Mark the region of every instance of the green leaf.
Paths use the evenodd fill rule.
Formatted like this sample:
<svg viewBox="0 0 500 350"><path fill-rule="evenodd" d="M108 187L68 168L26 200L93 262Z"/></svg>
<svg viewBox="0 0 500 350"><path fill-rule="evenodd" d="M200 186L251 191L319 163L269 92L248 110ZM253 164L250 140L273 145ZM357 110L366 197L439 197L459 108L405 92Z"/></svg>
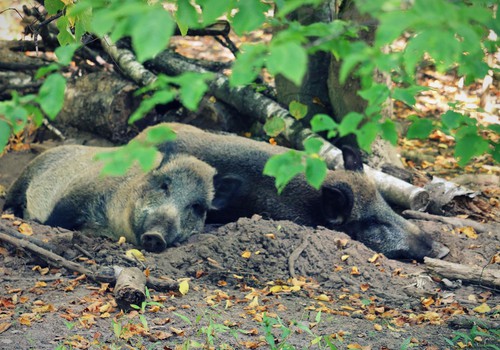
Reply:
<svg viewBox="0 0 500 350"><path fill-rule="evenodd" d="M194 8L189 0L177 0L177 10L175 13L178 24L179 23L184 27L191 28L195 28L199 27L198 14L195 8Z"/></svg>
<svg viewBox="0 0 500 350"><path fill-rule="evenodd" d="M176 137L176 133L169 127L165 125L159 124L149 129L146 135L145 140L147 142L154 145L157 145L164 142L174 140Z"/></svg>
<svg viewBox="0 0 500 350"><path fill-rule="evenodd" d="M288 182L297 175L305 171L305 167L302 161L302 153L294 150L292 150L285 153L273 156L268 160L262 174L275 177L275 184L279 194L281 193Z"/></svg>
<svg viewBox="0 0 500 350"><path fill-rule="evenodd" d="M463 123L465 116L462 114L455 112L451 110L449 110L441 116L441 120L444 127L448 129L456 129L463 124Z"/></svg>
<svg viewBox="0 0 500 350"><path fill-rule="evenodd" d="M232 73L230 77L230 82L231 86L239 86L248 84L254 81L260 73L261 70L264 64L264 53L268 50L264 44L247 44L242 47L240 53L238 53L232 68Z"/></svg>
<svg viewBox="0 0 500 350"><path fill-rule="evenodd" d="M305 172L306 178L308 183L316 189L320 188L326 176L327 171L327 167L324 161L320 158L314 156L310 156L306 158L306 165Z"/></svg>
<svg viewBox="0 0 500 350"><path fill-rule="evenodd" d="M342 137L355 132L358 128L359 123L363 120L364 116L362 114L355 112L350 112L342 118L342 120L338 128L340 136Z"/></svg>
<svg viewBox="0 0 500 350"><path fill-rule="evenodd" d="M53 15L57 13L58 11L63 9L65 5L64 4L61 0L45 0L44 2L44 6L47 11L47 12L49 15Z"/></svg>
<svg viewBox="0 0 500 350"><path fill-rule="evenodd" d="M146 172L152 170L155 165L155 161L159 153L155 147L140 147L142 148L138 148L134 155L134 158L138 161L141 168L144 172Z"/></svg>
<svg viewBox="0 0 500 350"><path fill-rule="evenodd" d="M489 148L489 143L480 136L476 134L467 134L462 137L456 139L455 155L458 159L458 164L461 166L465 166L474 156L478 156L484 154Z"/></svg>
<svg viewBox="0 0 500 350"><path fill-rule="evenodd" d="M500 124L492 124L488 126L487 125L487 129L489 129L499 134L500 134Z"/></svg>
<svg viewBox="0 0 500 350"><path fill-rule="evenodd" d="M40 105L42 109L49 118L49 119L53 120L56 116L61 110L63 106L64 100L64 94L66 86L66 81L64 77L59 73L55 73L47 77L41 87L38 96L37 101Z"/></svg>
<svg viewBox="0 0 500 350"><path fill-rule="evenodd" d="M198 0L196 4L199 4L202 9L202 25L208 25L214 23L220 16L224 15L228 11L232 4L229 2L217 0Z"/></svg>
<svg viewBox="0 0 500 350"><path fill-rule="evenodd" d="M56 71L59 69L59 65L55 63L53 63L47 66L43 67L42 67L38 69L35 75L36 80L37 79L41 78L49 73Z"/></svg>
<svg viewBox="0 0 500 350"><path fill-rule="evenodd" d="M63 16L56 20L56 25L59 31L57 38L61 46L63 46L71 44L76 42L75 38L71 30L68 18L65 16Z"/></svg>
<svg viewBox="0 0 500 350"><path fill-rule="evenodd" d="M7 109L6 114L7 119L11 122L10 123L12 129L12 133L16 134L17 133L22 130L25 126L28 118L28 113L26 109L22 106L20 105L13 105L12 107Z"/></svg>
<svg viewBox="0 0 500 350"><path fill-rule="evenodd" d="M92 16L90 26L92 31L99 36L103 36L109 33L112 29L115 24L114 17L115 17L113 11L107 8L105 9L100 9L99 11L95 11ZM116 40L116 38L113 39Z"/></svg>
<svg viewBox="0 0 500 350"><path fill-rule="evenodd" d="M179 83L180 87L180 99L183 105L190 110L195 111L200 101L203 97L205 93L208 89L208 84L204 81L212 76L212 74L204 74L194 73L189 72L183 74L175 79L174 81Z"/></svg>
<svg viewBox="0 0 500 350"><path fill-rule="evenodd" d="M368 88L358 91L358 95L369 102L369 105L373 105L377 106L381 105L386 101L390 94L390 90L386 84L374 84Z"/></svg>
<svg viewBox="0 0 500 350"><path fill-rule="evenodd" d="M275 137L285 130L286 126L286 125L283 119L279 117L275 116L272 117L266 120L266 122L263 127L266 134L272 137Z"/></svg>
<svg viewBox="0 0 500 350"><path fill-rule="evenodd" d="M307 105L301 103L297 101L294 100L290 102L289 107L290 114L297 120L304 118L307 114L308 109Z"/></svg>
<svg viewBox="0 0 500 350"><path fill-rule="evenodd" d="M168 12L160 7L156 7L139 17L132 30L132 44L137 55L138 61L142 62L154 56L165 49L173 32L175 24Z"/></svg>
<svg viewBox="0 0 500 350"><path fill-rule="evenodd" d="M392 145L396 145L398 140L398 134L397 132L395 123L391 120L387 119L381 125L380 123L380 128L382 136L384 139L389 141Z"/></svg>
<svg viewBox="0 0 500 350"><path fill-rule="evenodd" d="M283 1L278 7L278 9L277 14L278 18L285 18L287 14L302 6L309 5L317 6L318 5L323 1L321 0L286 0L288 1Z"/></svg>
<svg viewBox="0 0 500 350"><path fill-rule="evenodd" d="M9 125L6 121L0 120L0 152L3 151L9 140L9 138L11 134L11 129Z"/></svg>
<svg viewBox="0 0 500 350"><path fill-rule="evenodd" d="M312 131L315 132L328 131L337 129L338 125L331 117L325 114L317 114L311 119L311 123Z"/></svg>
<svg viewBox="0 0 500 350"><path fill-rule="evenodd" d="M322 145L323 147L323 143L320 139L312 137L307 139L303 142L305 152L310 155L317 154L320 152Z"/></svg>
<svg viewBox="0 0 500 350"><path fill-rule="evenodd" d="M78 49L79 45L80 44L73 43L75 44L70 44L65 46L61 46L57 48L56 47L55 53L57 57L60 64L65 65L69 65L71 62L74 52Z"/></svg>
<svg viewBox="0 0 500 350"><path fill-rule="evenodd" d="M233 19L233 29L237 35L241 35L246 32L251 31L257 28L265 21L265 17L264 13L269 9L269 6L263 3L259 0L240 0L238 3L238 11L235 15Z"/></svg>
<svg viewBox="0 0 500 350"><path fill-rule="evenodd" d="M368 122L362 126L359 130L355 132L359 146L364 150L371 153L371 145L377 136L380 129L380 124L372 122Z"/></svg>
<svg viewBox="0 0 500 350"><path fill-rule="evenodd" d="M270 50L270 54L267 60L267 67L270 73L274 75L281 74L298 86L300 85L307 69L307 54L304 48L300 45L294 42L288 42L278 45L271 45Z"/></svg>
<svg viewBox="0 0 500 350"><path fill-rule="evenodd" d="M131 124L139 120L157 105L160 104L165 104L170 102L174 100L176 95L174 89L168 87L168 90L161 90L157 91L149 98L143 100L138 108L134 112L129 119L128 123Z"/></svg>
<svg viewBox="0 0 500 350"><path fill-rule="evenodd" d="M410 106L414 106L416 102L415 95L423 91L428 90L430 89L426 87L414 85L406 88L396 88L393 90L392 97L397 100L403 101L405 103Z"/></svg>
<svg viewBox="0 0 500 350"><path fill-rule="evenodd" d="M431 120L427 119L425 119L411 118L412 122L412 123L409 127L407 133L407 138L412 139L418 138L419 139L426 139L430 134L434 128L434 127Z"/></svg>

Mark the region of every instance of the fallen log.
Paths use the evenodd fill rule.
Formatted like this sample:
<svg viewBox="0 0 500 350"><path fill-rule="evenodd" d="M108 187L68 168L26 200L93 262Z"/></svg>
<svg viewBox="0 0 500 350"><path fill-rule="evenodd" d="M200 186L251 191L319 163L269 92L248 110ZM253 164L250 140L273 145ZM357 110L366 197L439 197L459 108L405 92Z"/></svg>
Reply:
<svg viewBox="0 0 500 350"><path fill-rule="evenodd" d="M114 267L116 282L114 289L114 295L118 305L121 309L128 310L131 305L141 306L141 305L146 299L145 289L146 285L146 277L142 271L136 267L123 268L118 266Z"/></svg>
<svg viewBox="0 0 500 350"><path fill-rule="evenodd" d="M467 283L474 283L495 288L500 288L500 270L496 269L479 267L480 266L471 266L444 261L442 260L425 257L424 262L427 270L430 272L449 279L459 279Z"/></svg>
<svg viewBox="0 0 500 350"><path fill-rule="evenodd" d="M451 225L455 227L472 227L475 231L480 233L495 232L500 232L500 225L496 224L484 224L468 219L463 219L455 217L446 217L432 214L409 210L402 211L403 216L407 218L416 219L422 220L435 221Z"/></svg>

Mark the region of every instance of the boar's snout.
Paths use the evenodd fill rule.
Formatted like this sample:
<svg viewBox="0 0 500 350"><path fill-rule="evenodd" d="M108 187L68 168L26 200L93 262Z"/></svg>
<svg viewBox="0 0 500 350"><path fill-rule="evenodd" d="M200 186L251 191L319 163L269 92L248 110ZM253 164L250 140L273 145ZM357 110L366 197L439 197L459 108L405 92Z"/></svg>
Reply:
<svg viewBox="0 0 500 350"><path fill-rule="evenodd" d="M155 253L161 252L166 249L167 245L167 244L161 233L157 232L147 232L142 235L141 240L141 244L144 248L146 251L153 252L157 252Z"/></svg>

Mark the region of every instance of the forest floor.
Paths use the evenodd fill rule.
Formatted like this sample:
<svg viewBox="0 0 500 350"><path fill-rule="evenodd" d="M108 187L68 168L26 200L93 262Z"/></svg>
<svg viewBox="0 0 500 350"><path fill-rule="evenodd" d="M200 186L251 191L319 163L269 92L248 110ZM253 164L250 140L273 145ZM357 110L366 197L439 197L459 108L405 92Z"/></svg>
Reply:
<svg viewBox="0 0 500 350"><path fill-rule="evenodd" d="M194 237L187 243L158 254L144 252L145 262L130 261L125 254L132 246L98 238L78 241L79 251L69 244L64 254L87 268L95 269L107 266L138 266L156 277L167 276L179 281L188 280L189 290L184 295L178 290L150 290L150 301L142 311L120 312L109 285L96 283L64 269L48 266L37 256L4 244L0 249L0 349L192 349L196 348L231 349L274 349L304 349L406 349L499 348L500 293L480 283L446 284L426 271L425 264L387 259L341 233L319 227L315 229L284 221L273 221L255 217L218 227L207 227L206 233ZM451 249L446 261L498 270L500 262L500 231L477 234L428 221L414 221L422 228ZM34 155L29 152L10 152L2 157L0 163L0 184L6 186L15 179L23 165ZM4 215L0 220L0 224L41 239L60 234L60 230Z"/></svg>
<svg viewBox="0 0 500 350"><path fill-rule="evenodd" d="M218 227L208 225L205 233L195 236L188 242L159 254L143 252L145 262L132 261L125 253L134 247L101 238L81 239L76 246L67 246L64 256L90 269L112 266L137 266L158 278L165 276L183 283L183 288L172 290L149 290L150 298L141 310L122 312L117 306L110 285L90 281L86 277L46 264L36 255L3 243L0 247L0 349L343 349L500 349L500 295L498 291L480 282L468 283L455 280L447 281L430 274L423 263L387 259L340 232L253 217ZM500 208L499 167L488 157L482 157L464 168L459 168L452 154L453 138L436 131L428 141L401 140L400 146L406 166L447 178L460 177L481 192L480 199L466 215L478 221L497 222ZM498 123L498 89L487 82L464 88L453 74L443 75L426 68L421 70L420 83L431 88L420 95L414 110L396 104L395 113L403 124L407 115L436 116L446 111L449 100L464 108L480 107L482 111L474 117L485 123ZM500 229L480 233L434 222L412 220L451 250L445 261L498 270L500 266ZM0 209L3 204L2 194L34 154L27 150L25 139L11 142L11 150L0 158ZM173 45L186 56L230 62L232 56L211 38L197 38L195 45L190 38L175 38ZM9 227L42 240L59 234L60 230L4 215L0 219L0 227ZM255 32L249 41L262 39L270 34ZM462 178L473 173L473 178Z"/></svg>

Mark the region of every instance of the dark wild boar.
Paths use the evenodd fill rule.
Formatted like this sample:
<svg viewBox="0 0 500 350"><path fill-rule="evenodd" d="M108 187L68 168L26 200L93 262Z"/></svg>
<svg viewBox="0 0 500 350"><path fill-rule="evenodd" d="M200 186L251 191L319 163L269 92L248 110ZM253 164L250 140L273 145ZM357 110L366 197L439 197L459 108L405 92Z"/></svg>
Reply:
<svg viewBox="0 0 500 350"><path fill-rule="evenodd" d="M216 186L216 192L229 199L227 204L223 209L209 212L208 221L224 223L256 214L278 220L290 220L300 224L313 226L321 225L348 233L352 238L360 241L369 247L391 258L416 259L421 260L426 256L438 258L444 257L450 249L433 240L416 226L395 213L383 199L377 190L374 183L363 172L362 163L358 152L348 148L343 151L345 170L329 171L320 190L316 190L308 184L303 176L296 177L286 186L281 195L277 194L273 178L262 174L265 163L273 155L285 152L287 148L272 145L237 136L205 132L193 126L175 123L165 123L177 133L176 141L164 143L160 147L160 151L167 154L174 153L186 153L206 162L216 168L218 175L225 177L224 186ZM147 129L136 138L142 139Z"/></svg>
<svg viewBox="0 0 500 350"><path fill-rule="evenodd" d="M159 157L156 161L157 168L146 174L138 167L134 167L123 177L99 176L102 164L93 160L96 153L109 150L105 148L78 146L61 146L45 152L33 160L26 168L8 192L4 209L12 211L15 215L53 226L90 231L94 234L108 236L114 238L124 235L129 242L142 245L146 250L157 252L164 250L168 246L185 240L194 233L203 231L207 210L211 208L214 197L213 178L216 172L214 168L192 156L176 155L168 159ZM217 198L220 205L225 199Z"/></svg>

